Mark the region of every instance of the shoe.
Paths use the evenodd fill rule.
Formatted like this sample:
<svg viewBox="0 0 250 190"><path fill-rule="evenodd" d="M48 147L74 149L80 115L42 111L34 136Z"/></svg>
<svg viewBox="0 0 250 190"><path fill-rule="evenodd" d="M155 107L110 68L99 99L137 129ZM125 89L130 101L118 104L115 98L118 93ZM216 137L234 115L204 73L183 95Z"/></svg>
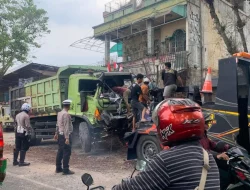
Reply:
<svg viewBox="0 0 250 190"><path fill-rule="evenodd" d="M28 166L30 165L30 163L22 162L24 163L19 163L19 167Z"/></svg>
<svg viewBox="0 0 250 190"><path fill-rule="evenodd" d="M66 172L64 169L63 174L64 175L71 175L76 173L70 170L66 170Z"/></svg>
<svg viewBox="0 0 250 190"><path fill-rule="evenodd" d="M29 166L31 164L29 163L24 162L26 154L26 151L20 151L20 158L19 167L25 166Z"/></svg>
<svg viewBox="0 0 250 190"><path fill-rule="evenodd" d="M14 161L13 164L13 166L15 166L19 165L19 162L18 161Z"/></svg>
<svg viewBox="0 0 250 190"><path fill-rule="evenodd" d="M60 169L56 169L55 173L62 173L63 171L63 169L61 167Z"/></svg>

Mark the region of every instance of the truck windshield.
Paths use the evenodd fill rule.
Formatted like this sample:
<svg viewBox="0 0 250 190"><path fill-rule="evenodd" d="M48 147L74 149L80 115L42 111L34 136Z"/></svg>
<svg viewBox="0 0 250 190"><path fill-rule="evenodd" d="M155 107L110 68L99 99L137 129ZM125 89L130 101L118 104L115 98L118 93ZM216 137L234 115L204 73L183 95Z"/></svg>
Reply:
<svg viewBox="0 0 250 190"><path fill-rule="evenodd" d="M79 92L83 91L88 92L93 95L94 95L96 90L97 84L100 82L97 80L92 80L94 79L88 80L83 79L79 80L79 86L78 90Z"/></svg>

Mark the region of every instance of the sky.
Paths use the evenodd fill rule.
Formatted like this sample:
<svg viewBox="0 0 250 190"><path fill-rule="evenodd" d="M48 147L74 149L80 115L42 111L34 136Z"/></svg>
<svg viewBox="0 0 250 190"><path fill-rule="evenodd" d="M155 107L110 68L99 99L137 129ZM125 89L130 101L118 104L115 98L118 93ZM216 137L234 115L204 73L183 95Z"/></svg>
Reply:
<svg viewBox="0 0 250 190"><path fill-rule="evenodd" d="M46 10L48 14L49 20L48 24L51 31L52 32L39 40L42 46L41 48L32 50L30 56L35 56L36 58L31 60L32 62L50 65L65 66L63 65L78 64L95 64L98 62L103 60L104 54L76 48L69 46L74 42L83 38L93 36L93 31L92 27L103 23L103 13L105 8L105 4L112 0L34 0L37 6Z"/></svg>

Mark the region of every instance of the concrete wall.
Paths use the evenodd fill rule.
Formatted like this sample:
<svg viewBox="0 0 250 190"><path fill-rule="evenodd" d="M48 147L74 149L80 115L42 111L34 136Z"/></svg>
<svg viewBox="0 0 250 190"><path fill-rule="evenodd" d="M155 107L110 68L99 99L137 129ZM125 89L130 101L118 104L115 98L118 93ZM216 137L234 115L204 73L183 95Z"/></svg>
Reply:
<svg viewBox="0 0 250 190"><path fill-rule="evenodd" d="M202 20L203 26L202 24L203 46L203 56L204 68L212 67L212 75L217 77L218 71L218 59L230 56L226 49L225 43L217 32L214 24L209 12L209 9L205 3L201 3L202 16ZM236 20L231 7L230 8L230 4L225 1L221 0L215 0L215 6L218 16L220 17L220 21L224 23L226 27L227 35L232 37L235 42L241 51L243 49L239 35L237 31L236 24L235 25ZM247 24L245 27L245 35L247 38L248 48L250 51L250 18L247 19L245 12L241 12L242 19L246 20Z"/></svg>
<svg viewBox="0 0 250 190"><path fill-rule="evenodd" d="M213 21L210 15L210 11L207 5L204 1L196 0L189 0L187 7L187 23L186 27L187 35L187 50L189 53L188 59L189 71L188 75L189 77L189 84L198 85L204 84L203 83L206 73L208 67L212 67L212 76L217 78L218 72L218 59L232 56L228 54L225 44L223 40L218 33L216 29ZM226 32L229 37L236 43L240 50L243 50L242 44L236 27L236 19L231 7L230 3L224 0L215 0L214 6L221 22L226 26ZM248 47L250 50L250 17L247 18L245 13L241 11L242 19L247 21L245 28L245 35L247 39Z"/></svg>
<svg viewBox="0 0 250 190"><path fill-rule="evenodd" d="M187 51L189 52L188 61L189 68L188 73L188 85L201 85L202 81L201 82L202 68L202 59L201 55L202 47L201 49L202 44L201 29L201 24L200 20L201 16L200 7L200 0L190 0L187 6L187 26L186 24L187 38L186 43Z"/></svg>

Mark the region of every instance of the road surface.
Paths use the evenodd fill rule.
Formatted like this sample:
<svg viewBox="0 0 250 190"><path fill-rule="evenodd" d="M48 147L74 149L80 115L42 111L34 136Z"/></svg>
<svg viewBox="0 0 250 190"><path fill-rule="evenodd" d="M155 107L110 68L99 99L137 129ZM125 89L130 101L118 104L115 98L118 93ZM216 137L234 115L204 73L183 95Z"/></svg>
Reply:
<svg viewBox="0 0 250 190"><path fill-rule="evenodd" d="M87 189L81 180L81 174L88 173L92 175L94 180L94 186L104 185L107 189L111 189L115 185L120 183L122 179L127 177L131 174L133 169L131 166L127 166L124 156L117 153L94 155L87 155L80 153L80 150L73 150L70 163L72 171L75 171L75 174L70 176L65 176L61 174L56 174L54 160L55 162L56 150L57 147L55 143L47 144L37 147L32 147L27 154L27 160L32 164L28 167L24 167L12 166L12 153L14 141L14 135L10 133L5 133L4 138L5 144L4 157L8 158L7 174L4 182L0 189L9 190L49 190L53 189L58 190L83 190Z"/></svg>

